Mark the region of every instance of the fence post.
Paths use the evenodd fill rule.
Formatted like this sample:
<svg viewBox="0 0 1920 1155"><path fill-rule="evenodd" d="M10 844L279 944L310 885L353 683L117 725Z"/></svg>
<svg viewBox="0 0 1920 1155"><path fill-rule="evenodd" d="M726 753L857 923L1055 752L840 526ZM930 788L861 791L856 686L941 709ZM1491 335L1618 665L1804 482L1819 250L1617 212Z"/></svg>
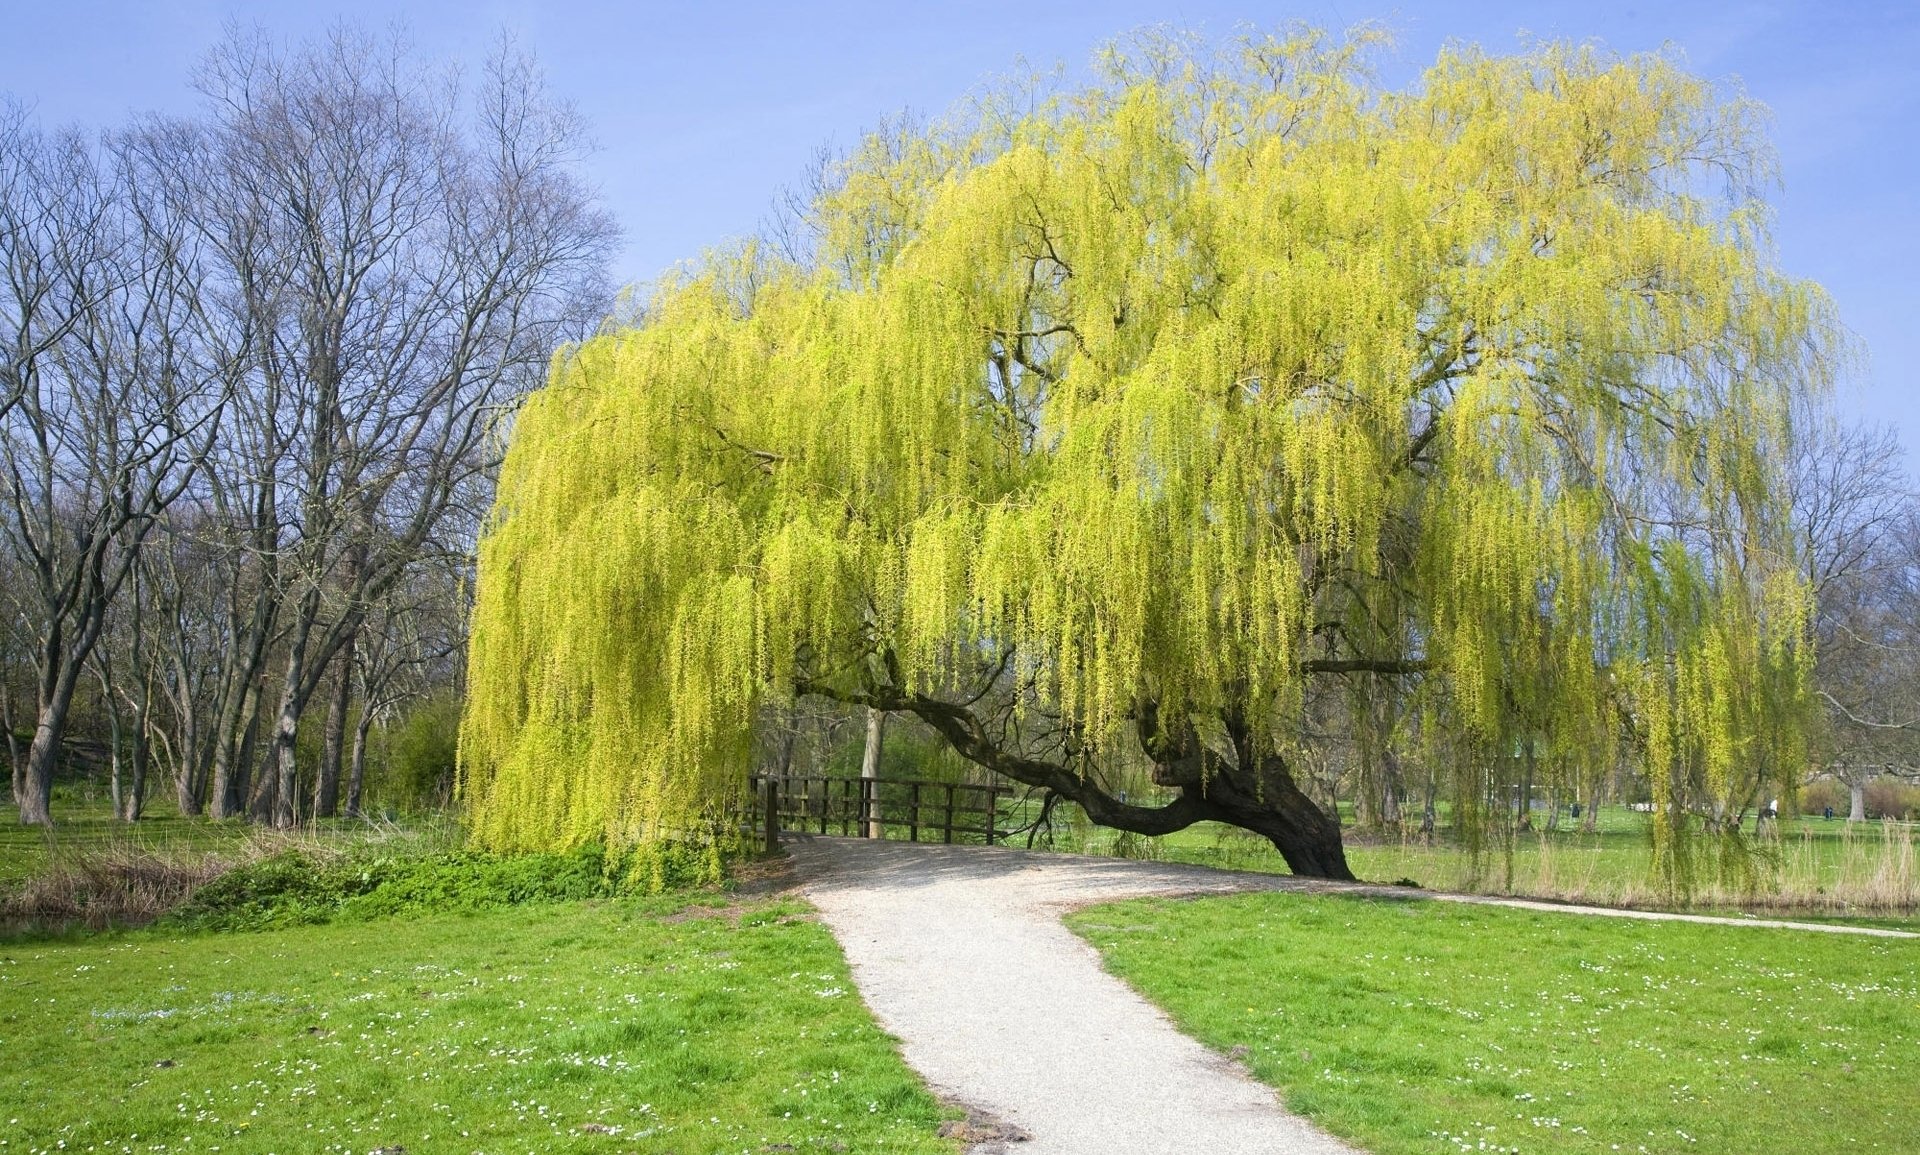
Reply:
<svg viewBox="0 0 1920 1155"><path fill-rule="evenodd" d="M778 785L775 779L770 776L763 780L764 792L764 801L765 853L771 855L779 853Z"/></svg>
<svg viewBox="0 0 1920 1155"><path fill-rule="evenodd" d="M910 841L917 842L919 829L921 808L920 801L920 783L916 781L910 785Z"/></svg>
<svg viewBox="0 0 1920 1155"><path fill-rule="evenodd" d="M994 845L996 837L997 815L997 787L989 786L986 790L986 815L985 828L987 845Z"/></svg>
<svg viewBox="0 0 1920 1155"><path fill-rule="evenodd" d="M952 844L953 839L953 825L955 809L955 787L954 783L947 783L946 788L944 823L944 843Z"/></svg>

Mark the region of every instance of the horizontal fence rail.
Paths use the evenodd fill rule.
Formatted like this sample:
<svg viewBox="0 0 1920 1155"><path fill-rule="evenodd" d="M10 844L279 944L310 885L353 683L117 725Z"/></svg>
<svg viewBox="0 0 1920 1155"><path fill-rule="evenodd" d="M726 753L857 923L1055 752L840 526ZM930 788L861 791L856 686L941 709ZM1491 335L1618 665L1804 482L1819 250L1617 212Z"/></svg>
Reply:
<svg viewBox="0 0 1920 1155"><path fill-rule="evenodd" d="M863 837L887 837L887 829L905 829L907 840L953 843L956 837L983 836L989 846L1000 840L1000 800L1013 794L1012 787L904 778L866 778L807 775L753 775L748 778L753 829L764 837L767 850L776 849L779 829Z"/></svg>

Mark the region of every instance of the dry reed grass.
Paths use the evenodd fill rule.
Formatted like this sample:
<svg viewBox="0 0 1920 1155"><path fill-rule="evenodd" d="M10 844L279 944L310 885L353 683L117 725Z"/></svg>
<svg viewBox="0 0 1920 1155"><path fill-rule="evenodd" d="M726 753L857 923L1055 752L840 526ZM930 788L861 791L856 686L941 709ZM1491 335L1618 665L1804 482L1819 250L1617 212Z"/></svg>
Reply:
<svg viewBox="0 0 1920 1155"><path fill-rule="evenodd" d="M51 856L46 865L14 887L0 889L0 933L25 934L56 932L82 927L93 930L143 926L189 898L198 889L234 869L287 851L297 851L314 862L327 863L373 848L407 843L416 848L446 841L449 833L438 826L415 828L371 820L363 827L349 832L255 829L228 843L214 847L185 845L153 846L130 840L60 850Z"/></svg>

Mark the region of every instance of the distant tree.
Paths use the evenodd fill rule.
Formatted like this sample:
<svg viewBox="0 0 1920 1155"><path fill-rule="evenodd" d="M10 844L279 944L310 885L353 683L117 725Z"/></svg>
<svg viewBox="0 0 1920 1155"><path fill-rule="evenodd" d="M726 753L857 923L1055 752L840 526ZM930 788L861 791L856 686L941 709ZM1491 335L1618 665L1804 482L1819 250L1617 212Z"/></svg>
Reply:
<svg viewBox="0 0 1920 1155"><path fill-rule="evenodd" d="M1807 415L1796 448L1791 494L1808 582L1817 602L1813 630L1816 652L1815 687L1825 714L1814 745L1814 769L1830 774L1849 789L1849 820L1865 820L1867 786L1882 775L1920 777L1920 501L1904 468L1904 451L1892 429L1846 424L1818 414Z"/></svg>
<svg viewBox="0 0 1920 1155"><path fill-rule="evenodd" d="M555 345L588 331L605 309L604 268L616 230L574 172L586 139L578 115L548 96L532 61L504 42L468 100L448 78L412 59L401 44L341 27L322 41L281 51L260 35L235 30L209 57L198 79L209 106L202 120L149 122L126 139L147 183L190 205L214 258L203 282L240 376L230 455L213 465L194 529L228 537L227 627L235 638L216 685L211 808L217 817L250 805L258 818L289 827L300 817L297 733L315 693L332 678L328 733L313 800L321 816L334 813L357 639L374 607L458 526L471 528L487 498L496 456L493 426L542 376ZM246 787L247 753L270 659L281 667L272 710L266 713L267 772Z"/></svg>
<svg viewBox="0 0 1920 1155"><path fill-rule="evenodd" d="M1825 295L1774 267L1757 191L1767 156L1752 109L1661 58L1549 45L1512 58L1450 48L1409 92L1381 91L1363 66L1371 39L1301 34L1209 50L1152 37L1106 53L1104 83L1037 101L994 100L942 128L885 135L851 157L813 203L813 258L797 265L751 245L662 286L639 325L573 349L518 417L481 563L462 750L475 833L493 847L673 838L737 797L757 712L799 694L916 716L979 766L1077 803L1095 823L1148 835L1214 819L1264 834L1298 874L1350 878L1336 819L1297 778L1300 705L1312 683L1358 677L1392 680L1468 817L1508 806L1523 759L1546 781L1584 781L1631 744L1655 787L1662 852L1727 821L1761 784L1791 780L1804 762L1809 602L1780 498L1791 397L1828 380L1836 327ZM1163 806L1123 800L1109 785L1132 758L1178 794Z"/></svg>
<svg viewBox="0 0 1920 1155"><path fill-rule="evenodd" d="M0 540L24 579L4 591L34 639L37 720L17 789L21 822L50 825L49 793L75 695L153 528L193 478L214 439L226 395L221 381L206 374L188 333L195 289L179 256L194 245L190 231L176 215L141 210L117 157L78 132L43 132L16 115L0 117L0 260L9 277L0 298L0 344L5 350L0 412Z"/></svg>

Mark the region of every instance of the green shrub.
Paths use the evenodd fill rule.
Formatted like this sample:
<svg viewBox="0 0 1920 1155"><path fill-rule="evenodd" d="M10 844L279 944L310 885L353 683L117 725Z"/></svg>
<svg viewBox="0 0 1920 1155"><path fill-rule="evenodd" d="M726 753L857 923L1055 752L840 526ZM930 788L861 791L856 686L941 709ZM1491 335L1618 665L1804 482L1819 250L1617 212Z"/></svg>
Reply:
<svg viewBox="0 0 1920 1155"><path fill-rule="evenodd" d="M255 930L340 920L352 921L401 915L479 911L520 904L562 902L615 895L636 887L632 882L607 869L604 849L595 843L566 853L501 856L469 851L452 851L423 856L323 861L304 851L290 851L232 869L206 885L160 920L165 927L193 930Z"/></svg>
<svg viewBox="0 0 1920 1155"><path fill-rule="evenodd" d="M444 806L450 798L455 775L460 703L453 695L440 695L418 703L390 730L386 742L386 761L378 783L382 800L403 810Z"/></svg>

